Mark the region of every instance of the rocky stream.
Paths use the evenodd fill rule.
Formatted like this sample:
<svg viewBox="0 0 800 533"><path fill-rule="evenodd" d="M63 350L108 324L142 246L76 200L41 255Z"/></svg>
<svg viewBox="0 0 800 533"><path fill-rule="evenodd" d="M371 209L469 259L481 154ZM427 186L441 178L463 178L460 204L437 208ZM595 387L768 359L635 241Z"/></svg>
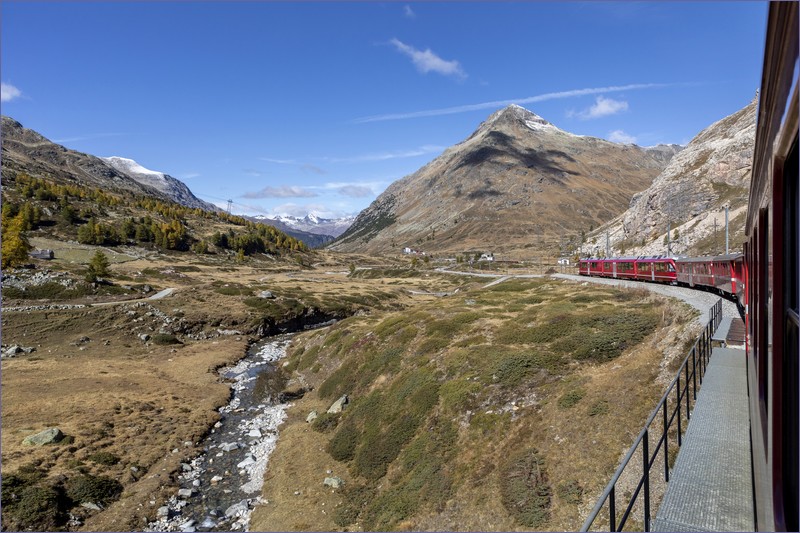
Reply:
<svg viewBox="0 0 800 533"><path fill-rule="evenodd" d="M220 409L221 419L211 430L203 445L203 453L188 463L183 463L179 478L180 488L158 511L158 519L148 525L145 531L224 531L247 530L252 509L263 501L260 495L268 459L277 442L279 426L285 418L285 411L290 404L281 402L282 398L277 393L285 384L276 364L283 357L293 334L284 334L266 339L252 346L245 357L236 364L220 371L221 376L232 381L232 401Z"/></svg>

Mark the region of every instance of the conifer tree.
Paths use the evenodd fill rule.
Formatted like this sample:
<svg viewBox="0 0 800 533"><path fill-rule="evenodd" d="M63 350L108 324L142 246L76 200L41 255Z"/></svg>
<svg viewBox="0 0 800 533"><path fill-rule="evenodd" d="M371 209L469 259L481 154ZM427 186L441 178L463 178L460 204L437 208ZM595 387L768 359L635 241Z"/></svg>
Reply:
<svg viewBox="0 0 800 533"><path fill-rule="evenodd" d="M2 268L7 268L17 266L26 262L28 258L28 253L32 247L23 233L25 222L21 212L14 217L10 219L4 219L2 226Z"/></svg>

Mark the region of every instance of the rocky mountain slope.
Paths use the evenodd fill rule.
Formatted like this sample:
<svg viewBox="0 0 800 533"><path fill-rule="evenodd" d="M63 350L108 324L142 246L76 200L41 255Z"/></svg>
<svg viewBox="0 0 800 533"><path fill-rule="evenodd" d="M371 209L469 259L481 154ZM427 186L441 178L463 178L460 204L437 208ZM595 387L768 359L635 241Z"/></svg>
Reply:
<svg viewBox="0 0 800 533"><path fill-rule="evenodd" d="M744 214L747 205L756 121L757 100L755 99L743 108L709 126L692 139L686 148L672 158L664 170L647 189L634 195L628 210L589 237L598 243L589 246L589 251L596 254L605 251L605 235L607 231L613 252L638 255L666 254L666 231L670 229L671 253L722 253L724 249L724 207L729 206L730 233L737 237L743 234ZM715 223L718 237L713 237ZM741 249L737 241L736 249Z"/></svg>
<svg viewBox="0 0 800 533"><path fill-rule="evenodd" d="M396 252L407 246L433 252L459 252L469 250L512 252L530 248L557 252L557 244L568 235L575 237L581 231L588 232L622 212L628 205L633 194L647 188L664 167L667 159L680 147L661 147L657 150L613 143L601 139L570 134L520 106L512 105L493 114L466 140L454 146L416 172L394 183L357 217L353 225L329 247L336 250L375 253Z"/></svg>
<svg viewBox="0 0 800 533"><path fill-rule="evenodd" d="M150 170L140 165L135 160L116 156L101 158L118 171L140 183L154 188L160 191L177 203L189 207L213 211L220 209L211 203L198 199L183 182L165 173Z"/></svg>
<svg viewBox="0 0 800 533"><path fill-rule="evenodd" d="M156 197L163 200L172 201L188 207L197 207L208 210L217 210L216 207L195 197L184 183L163 173L148 170L129 159L119 158L105 159L68 149L49 140L33 130L24 127L18 122L7 116L2 116L2 167L34 175L49 176L58 181L69 183L77 183L107 189L119 189Z"/></svg>

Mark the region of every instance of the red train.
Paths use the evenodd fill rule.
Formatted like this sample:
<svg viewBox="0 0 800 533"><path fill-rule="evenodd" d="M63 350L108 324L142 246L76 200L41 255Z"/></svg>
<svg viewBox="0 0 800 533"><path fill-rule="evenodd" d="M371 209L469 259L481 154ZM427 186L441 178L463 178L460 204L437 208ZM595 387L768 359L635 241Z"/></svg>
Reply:
<svg viewBox="0 0 800 533"><path fill-rule="evenodd" d="M579 263L579 273L583 275L656 282L675 284L715 291L736 301L743 313L746 305L746 293L744 289L744 255L739 253L712 257L688 258L648 257L597 259L582 259Z"/></svg>
<svg viewBox="0 0 800 533"><path fill-rule="evenodd" d="M580 261L580 274L679 284L716 291L736 299L745 318L747 334L747 369L755 523L757 531L800 531L800 434L799 353L800 347L800 175L798 171L798 125L800 61L798 30L798 2L770 2L754 149L744 254L688 259L648 258L585 259Z"/></svg>

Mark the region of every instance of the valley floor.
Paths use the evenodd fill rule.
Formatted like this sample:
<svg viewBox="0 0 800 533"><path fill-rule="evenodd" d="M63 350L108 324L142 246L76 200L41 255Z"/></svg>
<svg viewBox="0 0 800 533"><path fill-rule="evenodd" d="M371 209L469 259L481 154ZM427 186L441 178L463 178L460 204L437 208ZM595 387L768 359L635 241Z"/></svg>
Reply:
<svg viewBox="0 0 800 533"><path fill-rule="evenodd" d="M342 318L357 315L319 333L306 333L293 342L287 362L298 373L289 375L312 391L293 402L267 470L263 496L270 503L258 507L252 517L251 530L334 530L391 527L400 529L526 530L502 502L498 473L508 466L501 460L513 450L509 446L532 446L547 460L553 505L542 528L574 530L629 443L625 437L607 440L608 425L628 424L634 432L661 392L654 384L693 333L687 310L661 299L648 299L648 310L658 310L660 334L648 337L640 347L605 363L568 362L558 372L518 382L528 390L491 383L492 367L471 367L484 389L470 387L467 396L441 396L434 419L451 419L460 459L443 465L453 490L434 507L423 505L396 521L369 521L366 513L345 525L337 513L356 493L323 487L323 477L340 476L350 489L363 486L371 498L386 497L386 488L403 486L402 467L392 462L382 484L374 484L353 463L334 459L328 453L332 433L321 433L305 421L311 409L323 413L332 399L319 395L343 356L331 356L326 350L367 337L385 321L427 315L421 322L407 324L419 335L401 348L410 350L400 367L377 375L377 381L351 393L356 407L369 392L386 390L408 365L422 364L420 346L429 346L432 369L437 365L455 371L451 357L462 357L473 346L497 343L504 324L529 315L552 316L539 302L547 292L563 301L561 311L591 317L592 309L613 309L617 292L587 291L583 279L508 279L501 282L356 260L376 268L349 277L348 266L354 258L327 256L313 269L252 263L232 266L174 257L134 259L112 267L132 285L153 285L151 295L160 289L175 289L159 299L140 299L114 305L12 311L10 308L52 304L98 304L91 297L64 302L4 299L3 344L36 349L31 353L2 359L2 463L4 476L16 474L25 486L64 494L79 480L114 479L121 483L121 497L101 503L102 495L95 502L100 512L87 505L41 511L33 525L36 529L143 530L177 488L181 466L203 451L204 437L219 419L218 409L229 401L230 388L215 371L243 357L249 343L276 330L281 320L317 312ZM452 313L474 313L470 328L461 329L444 346L425 324L439 323ZM58 427L67 437L54 445L24 446L23 439L48 427ZM25 519L13 505L7 507L4 484L4 528L25 527ZM318 350L318 362L296 366L301 350ZM576 408L565 408L563 398L579 390ZM515 346L503 341L502 353L513 356ZM455 374L442 380L455 383L468 375ZM450 351L457 344L461 355Z"/></svg>

